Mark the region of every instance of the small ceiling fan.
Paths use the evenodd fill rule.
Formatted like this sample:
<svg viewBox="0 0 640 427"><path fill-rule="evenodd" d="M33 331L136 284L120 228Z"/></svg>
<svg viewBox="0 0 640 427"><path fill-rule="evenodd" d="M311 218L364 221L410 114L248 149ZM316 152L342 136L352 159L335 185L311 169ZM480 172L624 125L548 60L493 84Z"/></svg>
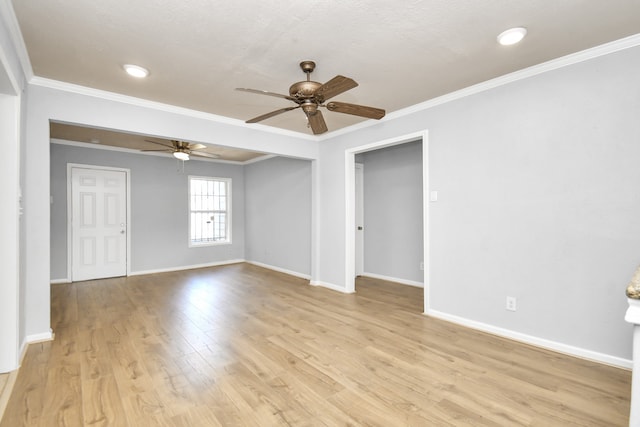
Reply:
<svg viewBox="0 0 640 427"><path fill-rule="evenodd" d="M145 152L168 152L173 154L173 156L180 160L186 161L190 159L190 155L215 159L220 157L217 155L199 151L197 151L206 148L206 145L200 144L194 144L177 140L171 140L172 146L165 143L151 140L144 140L148 142L166 147L165 149L145 150L139 150Z"/></svg>
<svg viewBox="0 0 640 427"><path fill-rule="evenodd" d="M358 83L350 78L338 75L324 84L310 80L310 75L317 65L312 61L304 61L299 64L303 72L307 75L307 79L293 84L289 89L289 95L285 95L261 90L241 88L235 90L283 98L292 101L298 105L280 109L267 113L246 121L246 123L255 123L294 109L301 108L308 119L308 123L314 134L321 134L328 131L324 118L318 107L323 107L330 111L349 114L374 119L380 119L385 116L385 110L377 108L334 101L324 103L331 98L358 86Z"/></svg>

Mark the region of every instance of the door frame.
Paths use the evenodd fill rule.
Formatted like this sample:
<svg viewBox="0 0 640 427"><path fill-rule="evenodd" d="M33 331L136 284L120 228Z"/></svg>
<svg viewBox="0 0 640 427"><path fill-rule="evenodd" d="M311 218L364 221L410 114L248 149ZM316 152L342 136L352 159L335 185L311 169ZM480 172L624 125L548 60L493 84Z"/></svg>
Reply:
<svg viewBox="0 0 640 427"><path fill-rule="evenodd" d="M355 203L356 227L354 232L356 233L355 242L355 273L356 277L364 273L364 182L363 184L364 174L364 164L360 163L355 163L355 168L354 172L358 175L360 179L355 181ZM362 231L356 228L360 226L363 227ZM359 241L357 235L359 232L361 235Z"/></svg>
<svg viewBox="0 0 640 427"><path fill-rule="evenodd" d="M130 169L95 165L72 163L67 163L67 274L68 282L73 282L72 270L73 252L72 201L72 168L79 168L95 170L125 172L126 198L126 216L127 226L125 227L126 233L126 276L130 276L131 270L131 202L130 179Z"/></svg>
<svg viewBox="0 0 640 427"><path fill-rule="evenodd" d="M429 303L430 286L429 249L429 169L428 129L421 131L354 147L345 150L345 272L345 293L355 293L355 235L353 231L355 227L355 154L418 140L422 141L423 219L423 247L424 269L423 273L424 293L424 314L428 314L430 310Z"/></svg>

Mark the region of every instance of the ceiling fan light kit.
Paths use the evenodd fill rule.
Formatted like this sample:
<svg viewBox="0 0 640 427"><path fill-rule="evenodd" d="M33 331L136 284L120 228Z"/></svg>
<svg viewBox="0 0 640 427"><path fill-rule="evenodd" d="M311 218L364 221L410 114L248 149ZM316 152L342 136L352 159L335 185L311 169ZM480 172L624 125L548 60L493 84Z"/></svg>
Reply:
<svg viewBox="0 0 640 427"><path fill-rule="evenodd" d="M312 61L304 61L300 63L300 67L307 77L305 81L295 82L289 89L289 95L285 95L267 91L243 88L237 88L235 90L283 98L295 102L297 106L282 108L245 121L248 123L256 123L294 109L301 108L305 115L314 134L321 134L328 131L322 112L318 108L323 107L330 111L380 120L385 114L385 110L377 108L339 102L331 102L325 105L325 101L358 86L357 82L350 78L338 75L324 84L310 80L310 75L317 65Z"/></svg>
<svg viewBox="0 0 640 427"><path fill-rule="evenodd" d="M184 161L188 161L189 159L189 154L185 152L181 151L177 151L173 153L173 156L180 160Z"/></svg>
<svg viewBox="0 0 640 427"><path fill-rule="evenodd" d="M162 149L156 149L150 150L146 149L140 151L147 152L162 152L171 153L176 158L183 161L188 161L193 156L214 159L220 158L218 155L201 151L207 147L206 145L202 144L193 143L177 140L171 140L171 145L164 142L149 140L144 141L165 147Z"/></svg>

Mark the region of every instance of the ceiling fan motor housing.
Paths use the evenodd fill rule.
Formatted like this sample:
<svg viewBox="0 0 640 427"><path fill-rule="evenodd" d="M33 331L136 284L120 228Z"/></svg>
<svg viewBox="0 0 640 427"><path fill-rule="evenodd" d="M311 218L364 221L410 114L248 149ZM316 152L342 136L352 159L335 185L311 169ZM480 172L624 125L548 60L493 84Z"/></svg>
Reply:
<svg viewBox="0 0 640 427"><path fill-rule="evenodd" d="M316 64L312 61L302 61L299 66L306 75L306 81L297 82L290 86L289 95L285 95L267 91L243 88L237 88L237 90L283 98L295 102L297 106L282 108L246 121L246 123L256 123L298 108L302 109L308 119L308 124L314 134L322 134L328 130L322 113L318 107L325 107L330 111L377 119L383 118L386 112L382 109L341 102L332 102L325 106L325 101L346 91L358 86L357 82L350 78L338 75L324 84L310 80L310 74L314 71Z"/></svg>
<svg viewBox="0 0 640 427"><path fill-rule="evenodd" d="M290 96L300 100L311 99L314 95L315 91L323 84L313 81L302 81L292 84L289 90Z"/></svg>
<svg viewBox="0 0 640 427"><path fill-rule="evenodd" d="M316 113L318 109L318 104L310 100L307 100L301 104L301 108L305 113L308 116L316 114Z"/></svg>

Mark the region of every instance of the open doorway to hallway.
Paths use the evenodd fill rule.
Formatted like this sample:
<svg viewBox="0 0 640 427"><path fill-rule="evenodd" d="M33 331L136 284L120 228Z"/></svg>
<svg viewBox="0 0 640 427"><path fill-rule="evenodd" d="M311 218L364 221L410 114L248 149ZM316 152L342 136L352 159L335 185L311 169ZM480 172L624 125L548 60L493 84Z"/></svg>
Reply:
<svg viewBox="0 0 640 427"><path fill-rule="evenodd" d="M348 193L347 200L353 200L353 205L347 218L347 230L353 230L353 235L347 237L347 285L354 284L351 290L355 291L362 277L421 288L425 288L427 258L427 211L424 197L427 192L426 153L426 133L395 140L384 141L378 145L363 146L353 150L353 164L347 182L353 187L352 199ZM423 303L426 312L426 291ZM347 155L348 164L352 159Z"/></svg>

